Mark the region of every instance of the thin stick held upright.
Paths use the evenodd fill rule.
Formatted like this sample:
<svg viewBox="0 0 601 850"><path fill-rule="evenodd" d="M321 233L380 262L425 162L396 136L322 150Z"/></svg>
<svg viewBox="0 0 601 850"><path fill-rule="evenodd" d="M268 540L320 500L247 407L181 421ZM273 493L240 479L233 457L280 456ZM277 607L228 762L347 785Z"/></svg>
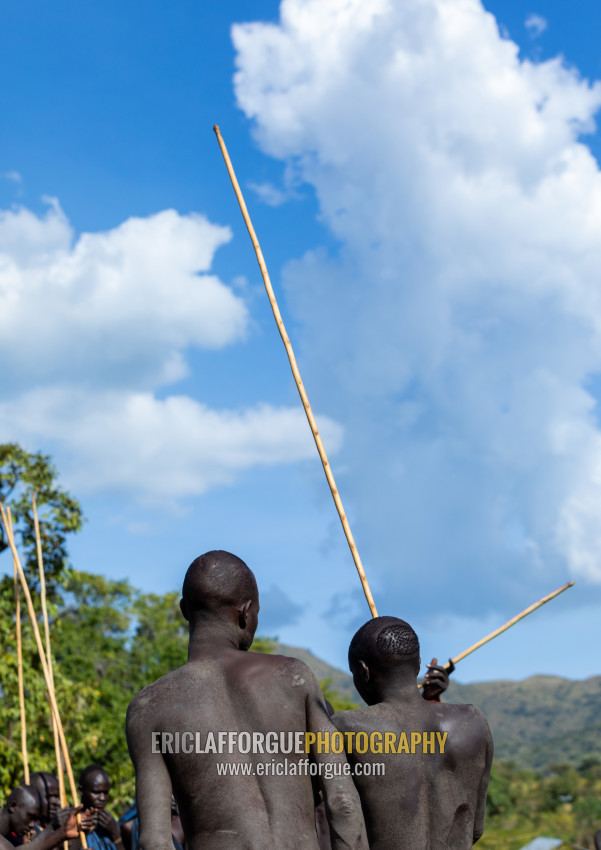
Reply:
<svg viewBox="0 0 601 850"><path fill-rule="evenodd" d="M35 491L32 495L32 505L37 557L40 581L40 596L44 628L46 656L51 683L54 691L54 674L50 638L49 621L46 598L46 587L38 512ZM60 743L58 732L52 711L51 712L51 719L57 765L57 773L59 785L59 792L61 807L65 807L67 802Z"/></svg>
<svg viewBox="0 0 601 850"><path fill-rule="evenodd" d="M12 552L27 605L28 613L32 626L51 706L58 732L64 759L70 787L70 791L74 806L79 806L78 796L67 745L54 691L50 677L45 653L31 596L15 544L10 507L5 510L4 505L0 502L0 514L6 533L8 542ZM87 850L87 840L84 832L80 830L80 841L83 849Z"/></svg>
<svg viewBox="0 0 601 850"><path fill-rule="evenodd" d="M450 669L452 663L454 665L475 651L488 642L497 637L521 620L574 585L574 581L569 581L558 589L534 603L512 618L506 623L486 636L452 659L443 665L446 670ZM420 683L419 688L424 687Z"/></svg>
<svg viewBox="0 0 601 850"><path fill-rule="evenodd" d="M18 681L18 691L20 712L21 746L25 784L29 786L29 781L30 775L29 770L27 744L27 732L24 693L24 687L21 622L20 599L17 565L13 557L14 577L15 617Z"/></svg>
<svg viewBox="0 0 601 850"><path fill-rule="evenodd" d="M294 378L316 445L324 470L343 528L372 616L378 617L377 611L362 563L349 525L334 478L300 374L292 347L281 316L260 246L255 232L225 144L218 126L214 125L214 130L250 237L254 248L272 310L283 342L286 350Z"/></svg>

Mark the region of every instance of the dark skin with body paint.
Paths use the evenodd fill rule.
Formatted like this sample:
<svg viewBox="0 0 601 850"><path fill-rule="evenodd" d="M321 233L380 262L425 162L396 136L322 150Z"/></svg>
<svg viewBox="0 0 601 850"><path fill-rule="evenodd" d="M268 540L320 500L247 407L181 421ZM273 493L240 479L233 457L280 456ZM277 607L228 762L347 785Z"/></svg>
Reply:
<svg viewBox="0 0 601 850"><path fill-rule="evenodd" d="M394 733L429 732L447 733L443 755L437 745L434 753L423 753L419 746L414 753L349 754L349 761L385 765L385 776L354 776L355 783L360 793L371 850L463 850L472 846L482 836L487 789L493 752L492 738L485 717L475 706L443 704L424 700L416 686L420 663L418 654L403 656L383 653L377 644L379 632L404 622L390 616L374 620L374 633L360 645L357 653L349 654L349 664L357 690L367 704L366 708L340 712L332 718L340 732Z"/></svg>
<svg viewBox="0 0 601 850"><path fill-rule="evenodd" d="M422 698L428 701L440 702L440 695L448 688L449 680L449 673L455 669L453 664L449 670L439 664L435 656L427 666L428 670L424 678L424 685L421 691ZM331 850L330 834L323 802L319 802L315 810L316 828L320 850ZM326 700L329 715L333 717L334 711L330 703Z"/></svg>
<svg viewBox="0 0 601 850"><path fill-rule="evenodd" d="M127 719L127 739L136 774L136 798L140 818L140 850L172 850L170 800L173 791L189 850L318 850L314 813L314 798L310 776L218 775L216 762L250 764L253 769L261 762L299 763L305 754L213 753L170 754L152 753L151 733L197 730L203 735L226 730L258 732L333 731L316 678L301 661L280 656L248 653L258 622L259 600L254 575L243 562L226 552L210 552L193 562L185 579L181 609L190 626L188 663L144 689L130 704ZM350 777L339 777L320 782L334 839L333 850L368 850L359 798ZM346 761L343 755L332 757L311 753L314 762Z"/></svg>
<svg viewBox="0 0 601 850"><path fill-rule="evenodd" d="M9 839L12 833L22 837L28 836L33 832L35 824L40 816L40 798L35 788L28 786L20 786L11 793L0 813L0 850L13 850L14 846ZM56 813L51 824L32 838L27 846L34 850L48 850L77 835L76 813L82 809L64 809Z"/></svg>

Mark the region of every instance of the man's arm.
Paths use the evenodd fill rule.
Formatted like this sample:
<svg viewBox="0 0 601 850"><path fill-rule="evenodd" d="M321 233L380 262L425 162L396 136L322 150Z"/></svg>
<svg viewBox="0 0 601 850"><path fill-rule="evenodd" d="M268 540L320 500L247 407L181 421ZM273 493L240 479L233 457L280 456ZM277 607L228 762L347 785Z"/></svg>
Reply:
<svg viewBox="0 0 601 850"><path fill-rule="evenodd" d="M344 753L318 753L314 744L311 748L311 757L318 765L322 763L320 784L330 830L332 850L368 850L367 838L360 800L351 776L343 774L344 766L348 764ZM325 732L330 736L337 731L330 719L318 683L307 667L303 664L302 676L307 683L306 706L307 731L316 733ZM325 778L325 770L327 765L341 765L341 775L329 779Z"/></svg>
<svg viewBox="0 0 601 850"><path fill-rule="evenodd" d="M61 844L66 840L77 838L79 834L76 817L77 813L82 811L83 806L79 806L77 809L71 808L65 808L60 810L55 816L52 823L43 830L35 835L30 841L27 846L33 850L48 850Z"/></svg>
<svg viewBox="0 0 601 850"><path fill-rule="evenodd" d="M483 713L477 709L480 721L481 721L486 742L486 748L485 765L478 792L478 798L475 818L474 822L473 845L482 837L484 830L485 813L487 792L494 752L494 748L493 741L489 726Z"/></svg>
<svg viewBox="0 0 601 850"><path fill-rule="evenodd" d="M171 807L172 783L162 754L152 752L153 712L150 697L144 690L129 705L126 721L126 735L130 756L134 765L136 784L136 800L139 823L139 850L173 850L171 831Z"/></svg>
<svg viewBox="0 0 601 850"><path fill-rule="evenodd" d="M131 850L131 842L133 827L133 823L131 820L126 822L119 824L120 828L121 836L123 844L125 850Z"/></svg>

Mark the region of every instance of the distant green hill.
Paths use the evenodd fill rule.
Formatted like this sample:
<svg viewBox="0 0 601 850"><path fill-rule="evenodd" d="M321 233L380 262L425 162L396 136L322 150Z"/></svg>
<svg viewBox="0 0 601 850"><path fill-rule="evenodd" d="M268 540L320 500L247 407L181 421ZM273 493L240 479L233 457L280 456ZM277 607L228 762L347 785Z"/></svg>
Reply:
<svg viewBox="0 0 601 850"><path fill-rule="evenodd" d="M522 681L496 681L463 685L453 681L447 692L447 701L455 703L470 702L480 707L487 717L495 743L495 752L498 759L512 760L521 766L539 769L551 764L563 762L577 765L586 757L601 757L601 676L593 677L583 681L573 681L551 676L534 676Z"/></svg>
<svg viewBox="0 0 601 850"><path fill-rule="evenodd" d="M582 681L573 681L551 676L534 676L522 681L503 680L464 685L452 680L444 700L453 703L472 703L481 708L487 718L493 734L496 759L511 760L520 766L538 770L557 763L567 763L577 766L584 758L593 757L601 758L601 675ZM342 695L362 704L349 675L319 659L308 650L279 644L276 652L298 658L309 666L319 680L330 679L332 687Z"/></svg>

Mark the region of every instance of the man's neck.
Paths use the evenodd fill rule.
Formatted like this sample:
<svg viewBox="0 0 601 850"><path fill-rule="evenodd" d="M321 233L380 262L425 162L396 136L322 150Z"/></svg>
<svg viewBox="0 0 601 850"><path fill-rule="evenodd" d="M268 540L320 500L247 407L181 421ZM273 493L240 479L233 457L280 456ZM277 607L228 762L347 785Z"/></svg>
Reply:
<svg viewBox="0 0 601 850"><path fill-rule="evenodd" d="M230 651L240 651L240 632L229 623L212 620L190 624L190 629L188 653L188 661L191 662Z"/></svg>
<svg viewBox="0 0 601 850"><path fill-rule="evenodd" d="M387 678L386 681L381 683L378 689L378 693L380 697L380 703L395 706L406 706L410 704L418 706L423 703L423 699L417 687L417 682L415 677L404 677Z"/></svg>
<svg viewBox="0 0 601 850"><path fill-rule="evenodd" d="M10 834L10 817L5 809L0 812L0 835L6 837Z"/></svg>

